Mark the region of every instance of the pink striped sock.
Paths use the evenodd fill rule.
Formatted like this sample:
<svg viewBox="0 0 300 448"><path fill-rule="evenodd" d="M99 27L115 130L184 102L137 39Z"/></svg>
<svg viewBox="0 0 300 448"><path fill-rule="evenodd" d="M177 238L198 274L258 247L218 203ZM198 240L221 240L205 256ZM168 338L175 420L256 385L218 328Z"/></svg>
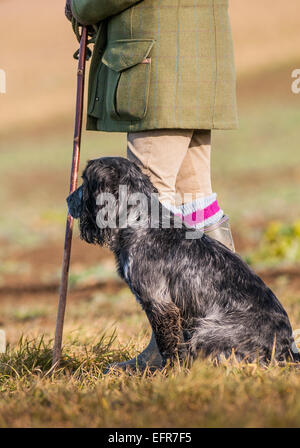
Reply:
<svg viewBox="0 0 300 448"><path fill-rule="evenodd" d="M198 229L207 227L212 225L216 223L221 219L224 214L220 208L217 201L217 196L215 192L213 194L199 198L194 201L183 204L179 209L183 220L189 227L193 227ZM175 215L179 216L180 212Z"/></svg>

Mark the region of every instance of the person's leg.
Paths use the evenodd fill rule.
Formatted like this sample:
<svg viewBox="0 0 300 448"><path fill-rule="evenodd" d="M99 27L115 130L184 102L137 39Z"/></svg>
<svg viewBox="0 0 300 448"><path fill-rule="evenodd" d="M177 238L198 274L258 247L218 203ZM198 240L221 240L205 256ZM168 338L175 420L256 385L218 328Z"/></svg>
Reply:
<svg viewBox="0 0 300 448"><path fill-rule="evenodd" d="M217 194L212 192L210 159L211 153L211 130L196 130L193 134L189 148L178 173L176 184L176 190L179 192L182 199L181 204L181 211L183 220L187 225L201 229L209 236L220 241L226 246L233 251L235 250L230 228L228 218L220 208L217 199Z"/></svg>
<svg viewBox="0 0 300 448"><path fill-rule="evenodd" d="M211 131L209 130L198 131L194 131L190 143L188 150L179 170L176 181L176 190L182 197L187 193L192 195L192 201L200 197L208 196L212 194L211 175Z"/></svg>
<svg viewBox="0 0 300 448"><path fill-rule="evenodd" d="M176 190L179 192L182 199L182 208L183 219L188 225L204 228L219 221L223 215L223 211L220 208L217 201L217 194L212 192L211 177L211 130L201 130L199 131L194 131L188 150L178 173L176 181Z"/></svg>
<svg viewBox="0 0 300 448"><path fill-rule="evenodd" d="M127 158L132 161L136 162L141 168L143 172L149 176L152 183L157 189L159 193L159 198L160 202L165 203L169 202L173 203L175 199L175 187L177 176L183 161L186 156L191 140L193 134L193 130L183 130L179 129L173 130L162 130L144 131L133 133L128 133L127 140Z"/></svg>

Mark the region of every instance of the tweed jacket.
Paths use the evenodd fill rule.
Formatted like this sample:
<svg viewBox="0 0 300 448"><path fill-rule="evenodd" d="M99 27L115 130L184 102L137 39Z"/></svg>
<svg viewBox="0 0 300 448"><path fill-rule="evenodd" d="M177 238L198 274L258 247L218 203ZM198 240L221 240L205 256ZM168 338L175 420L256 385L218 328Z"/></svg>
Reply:
<svg viewBox="0 0 300 448"><path fill-rule="evenodd" d="M88 25L97 25L98 29L90 68L87 129L114 132L133 132L145 130L172 128L193 129L232 129L237 127L235 76L232 36L228 14L228 0L73 0L72 9L74 15L80 23Z"/></svg>

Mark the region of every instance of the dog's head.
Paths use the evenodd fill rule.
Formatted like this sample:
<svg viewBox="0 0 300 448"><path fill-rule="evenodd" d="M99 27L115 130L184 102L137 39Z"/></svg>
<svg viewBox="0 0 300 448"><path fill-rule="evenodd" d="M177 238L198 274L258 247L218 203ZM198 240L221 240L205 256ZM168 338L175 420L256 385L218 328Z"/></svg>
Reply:
<svg viewBox="0 0 300 448"><path fill-rule="evenodd" d="M82 177L83 181L82 185L73 192L67 199L69 212L73 218L80 218L80 230L81 238L89 243L106 244L110 244L120 225L120 212L126 209L127 218L129 211L134 212L134 205L128 206L127 200L128 196L120 197L120 186L126 189L127 195L131 195L135 193L142 193L145 198L150 198L151 194L157 192L146 175L142 173L139 167L134 163L122 157L105 157L93 160L90 160L83 172ZM112 219L109 225L103 225L103 220L107 224L108 219Z"/></svg>

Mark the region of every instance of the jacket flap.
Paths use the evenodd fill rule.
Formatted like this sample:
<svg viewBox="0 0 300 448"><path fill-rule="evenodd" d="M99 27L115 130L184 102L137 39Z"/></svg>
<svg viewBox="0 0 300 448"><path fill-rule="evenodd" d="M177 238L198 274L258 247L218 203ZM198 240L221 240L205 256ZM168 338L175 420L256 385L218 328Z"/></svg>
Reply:
<svg viewBox="0 0 300 448"><path fill-rule="evenodd" d="M154 39L124 39L120 40L111 41L106 48L102 58L102 62L106 65L113 70L118 72L122 70L126 69L135 65L142 62L148 55L154 43Z"/></svg>

